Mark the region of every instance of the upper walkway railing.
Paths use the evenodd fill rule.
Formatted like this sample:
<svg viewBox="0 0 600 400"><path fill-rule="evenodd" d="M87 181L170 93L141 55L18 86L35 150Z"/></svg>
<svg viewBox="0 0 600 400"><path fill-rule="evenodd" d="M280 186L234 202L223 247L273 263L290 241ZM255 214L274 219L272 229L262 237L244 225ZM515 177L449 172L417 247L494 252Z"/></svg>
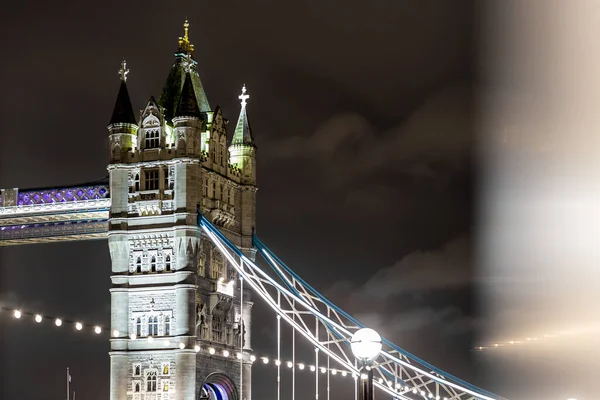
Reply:
<svg viewBox="0 0 600 400"><path fill-rule="evenodd" d="M32 243L97 239L105 238L108 231L108 220L110 205L109 187L107 179L94 182L73 186L54 188L28 189L22 190L16 189L0 189L0 246L5 246Z"/></svg>

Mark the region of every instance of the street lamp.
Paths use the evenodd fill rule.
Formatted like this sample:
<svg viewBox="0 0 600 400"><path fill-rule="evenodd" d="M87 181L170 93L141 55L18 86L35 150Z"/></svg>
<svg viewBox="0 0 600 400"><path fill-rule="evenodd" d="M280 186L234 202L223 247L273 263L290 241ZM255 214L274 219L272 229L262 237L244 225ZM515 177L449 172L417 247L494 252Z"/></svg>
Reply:
<svg viewBox="0 0 600 400"><path fill-rule="evenodd" d="M369 328L362 328L354 333L351 339L351 349L358 362L359 370L359 377L360 381L359 388L360 393L359 398L362 400L373 400L373 373L372 364L374 360L378 355L382 348L381 337L377 332Z"/></svg>

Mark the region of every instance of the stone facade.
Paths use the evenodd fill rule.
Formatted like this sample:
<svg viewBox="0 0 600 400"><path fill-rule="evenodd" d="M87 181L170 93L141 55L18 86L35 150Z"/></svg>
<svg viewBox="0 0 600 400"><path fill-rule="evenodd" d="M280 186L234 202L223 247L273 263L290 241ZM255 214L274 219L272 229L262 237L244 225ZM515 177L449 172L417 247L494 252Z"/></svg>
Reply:
<svg viewBox="0 0 600 400"><path fill-rule="evenodd" d="M200 398L202 385L212 379L225 380L235 386L240 399L251 400L250 325L252 304L249 291L244 293L242 305L238 274L197 226L198 210L252 259L252 234L255 224L256 183L254 143L235 144L235 157L228 146L226 123L219 108L214 111L199 110L192 82L200 82L190 52L180 49L168 80L178 72L182 62L188 63L176 101L170 100L168 104L179 104L172 120L165 120L165 110L152 97L134 124L124 73L112 121L108 128L111 162L109 166L111 206L109 221L109 246L112 264L111 315L111 367L110 398L114 400L188 400ZM244 387L240 389L240 372L244 378Z"/></svg>

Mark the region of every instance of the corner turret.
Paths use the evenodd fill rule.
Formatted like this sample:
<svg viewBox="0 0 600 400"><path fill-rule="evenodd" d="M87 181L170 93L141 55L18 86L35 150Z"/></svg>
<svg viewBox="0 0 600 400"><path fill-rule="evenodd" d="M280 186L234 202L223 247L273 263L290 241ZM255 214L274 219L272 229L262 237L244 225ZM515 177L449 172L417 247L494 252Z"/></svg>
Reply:
<svg viewBox="0 0 600 400"><path fill-rule="evenodd" d="M126 61L123 59L119 73L121 82L117 98L110 122L108 126L111 157L111 163L117 163L122 162L125 153L135 150L137 146L137 139L136 135L138 128L135 119L130 99L127 88L126 82L129 71L126 66Z"/></svg>
<svg viewBox="0 0 600 400"><path fill-rule="evenodd" d="M241 170L242 174L243 183L252 185L256 184L256 148L247 115L247 101L250 97L246 93L246 88L244 84L240 97L238 97L241 101L241 108L238 120L229 149L231 163Z"/></svg>

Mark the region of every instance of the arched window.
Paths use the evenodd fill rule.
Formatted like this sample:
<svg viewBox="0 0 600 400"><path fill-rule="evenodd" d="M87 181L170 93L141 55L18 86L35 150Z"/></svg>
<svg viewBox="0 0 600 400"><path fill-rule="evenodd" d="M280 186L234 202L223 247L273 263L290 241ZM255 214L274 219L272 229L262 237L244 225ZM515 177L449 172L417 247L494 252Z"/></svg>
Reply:
<svg viewBox="0 0 600 400"><path fill-rule="evenodd" d="M167 255L165 259L165 270L167 271L171 271L171 259L170 255Z"/></svg>
<svg viewBox="0 0 600 400"><path fill-rule="evenodd" d="M137 174L135 175L134 184L135 190L136 192L140 190L140 178L139 174Z"/></svg>
<svg viewBox="0 0 600 400"><path fill-rule="evenodd" d="M142 272L141 261L141 257L138 257L136 261L136 271L137 273L141 273Z"/></svg>
<svg viewBox="0 0 600 400"><path fill-rule="evenodd" d="M155 315L154 317L149 317L148 322L148 336L154 336L158 335L158 319Z"/></svg>
<svg viewBox="0 0 600 400"><path fill-rule="evenodd" d="M216 198L217 194L216 189L216 184L214 181L212 184L212 198Z"/></svg>
<svg viewBox="0 0 600 400"><path fill-rule="evenodd" d="M135 386L135 392L138 393L140 392L140 387L139 383L136 383Z"/></svg>
<svg viewBox="0 0 600 400"><path fill-rule="evenodd" d="M164 332L165 336L171 335L170 334L171 321L169 316L166 316L165 319L165 327Z"/></svg>
<svg viewBox="0 0 600 400"><path fill-rule="evenodd" d="M152 256L151 261L151 272L156 272L156 260L155 256Z"/></svg>
<svg viewBox="0 0 600 400"><path fill-rule="evenodd" d="M159 130L154 129L152 130L147 130L145 133L145 148L148 149L157 148L161 145L160 144Z"/></svg>
<svg viewBox="0 0 600 400"><path fill-rule="evenodd" d="M224 185L220 185L220 196L222 201L226 200L225 199Z"/></svg>
<svg viewBox="0 0 600 400"><path fill-rule="evenodd" d="M213 251L212 253L211 274L211 279L219 279L221 276L223 261L221 256L217 251Z"/></svg>
<svg viewBox="0 0 600 400"><path fill-rule="evenodd" d="M141 332L142 323L141 322L141 318L138 317L136 321L136 336L139 337L140 337L142 333Z"/></svg>
<svg viewBox="0 0 600 400"><path fill-rule="evenodd" d="M135 376L139 376L141 375L140 368L142 368L138 365L136 365L135 370Z"/></svg>
<svg viewBox="0 0 600 400"><path fill-rule="evenodd" d="M157 388L157 379L156 372L151 372L148 374L147 381L147 392L156 392Z"/></svg>

